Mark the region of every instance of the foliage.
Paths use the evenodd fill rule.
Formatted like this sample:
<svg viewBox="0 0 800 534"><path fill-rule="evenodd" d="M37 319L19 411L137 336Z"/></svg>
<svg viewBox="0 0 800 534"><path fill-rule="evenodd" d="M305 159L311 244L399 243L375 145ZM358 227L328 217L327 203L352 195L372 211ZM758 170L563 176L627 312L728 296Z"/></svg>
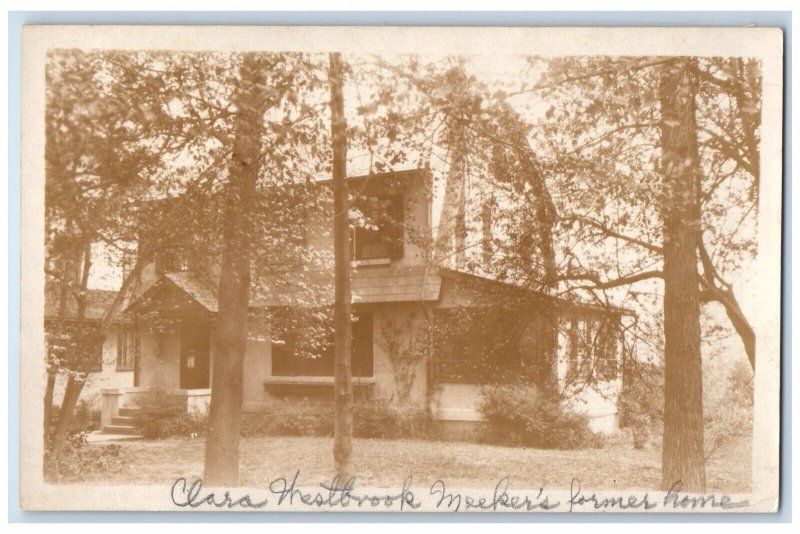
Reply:
<svg viewBox="0 0 800 534"><path fill-rule="evenodd" d="M624 370L623 385L618 402L619 427L631 429L634 448L639 449L660 446L661 427L663 423L664 393L663 388L663 369L654 363L628 361Z"/></svg>
<svg viewBox="0 0 800 534"><path fill-rule="evenodd" d="M299 400L288 400L272 403L263 412L243 414L242 425L242 437L279 436L333 436L333 415L331 406L312 402L307 399ZM399 408L384 400L357 400L354 404L354 437L389 439L436 439L439 435L438 424L424 408Z"/></svg>
<svg viewBox="0 0 800 534"><path fill-rule="evenodd" d="M273 436L333 436L333 418L332 407L312 402L307 399L293 400L284 399L270 404L263 410L257 413L246 413L242 415L241 434L244 437Z"/></svg>
<svg viewBox="0 0 800 534"><path fill-rule="evenodd" d="M744 359L740 357L733 361L707 362L704 369L706 376L713 374L722 378L714 381L712 386L706 387L704 394L705 453L707 459L721 454L723 448L735 442L737 438L751 436L753 425L753 373Z"/></svg>
<svg viewBox="0 0 800 534"><path fill-rule="evenodd" d="M206 425L206 415L187 413L185 399L175 396L163 391L150 391L136 399L136 404L140 412L140 417L135 424L145 439L161 439L171 437L196 437L205 435Z"/></svg>
<svg viewBox="0 0 800 534"><path fill-rule="evenodd" d="M55 372L72 372L84 375L97 370L102 366L102 345L105 340L105 336L96 323L79 322L64 320L48 320L45 325L45 330L48 366Z"/></svg>
<svg viewBox="0 0 800 534"><path fill-rule="evenodd" d="M77 405L74 412L72 424L75 432L96 430L100 428L100 423L101 415L100 410L95 407L87 401L80 401Z"/></svg>
<svg viewBox="0 0 800 534"><path fill-rule="evenodd" d="M602 438L590 430L588 416L569 410L564 404L564 399L556 392L545 390L540 392L528 385L518 384L489 386L482 389L478 409L485 422L484 437L488 442L506 445L550 449L568 449L595 448L602 445Z"/></svg>
<svg viewBox="0 0 800 534"><path fill-rule="evenodd" d="M420 406L415 407L406 403L402 405L395 404L382 400L356 402L354 409L354 436L365 438L396 439L424 439L431 440L438 439L441 435L441 430L438 422L433 417L428 410Z"/></svg>
<svg viewBox="0 0 800 534"><path fill-rule="evenodd" d="M88 402L81 400L76 406L68 431L68 436L72 436L93 431L100 429L100 425L101 416L100 411ZM50 411L50 426L53 427L57 424L59 416L59 405L53 405Z"/></svg>
<svg viewBox="0 0 800 534"><path fill-rule="evenodd" d="M118 473L124 470L125 464L120 455L120 446L116 444L103 445L86 443L86 432L80 432L70 436L62 450L58 463L47 461L53 449L49 446L45 454L45 476L49 479L84 481L93 474L104 475L111 473Z"/></svg>
<svg viewBox="0 0 800 534"><path fill-rule="evenodd" d="M421 364L425 362L430 344L430 333L427 322L416 322L418 318L417 312L412 312L402 322L398 317L398 321L383 322L378 333L378 343L388 357L392 370L392 378L394 382L394 401L403 405L407 405Z"/></svg>

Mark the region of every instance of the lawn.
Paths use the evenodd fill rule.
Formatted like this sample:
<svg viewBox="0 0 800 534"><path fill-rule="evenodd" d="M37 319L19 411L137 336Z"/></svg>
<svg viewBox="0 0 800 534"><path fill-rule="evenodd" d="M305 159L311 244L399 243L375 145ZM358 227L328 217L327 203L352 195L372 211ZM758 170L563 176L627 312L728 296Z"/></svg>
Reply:
<svg viewBox="0 0 800 534"><path fill-rule="evenodd" d="M499 479L508 476L515 487L568 487L573 477L578 477L583 487L658 489L660 477L660 452L652 450L640 450L619 446L595 450L561 451L501 447L458 442L435 442L408 440L354 439L354 458L358 486L391 487L401 485L405 477L412 476L414 485L431 485L437 478L462 487L493 487ZM312 437L273 437L269 438L244 438L241 442L241 460L242 486L265 487L276 477L293 477L297 469L301 468L299 482L304 485L314 485L331 480L333 474L332 439ZM167 439L165 440L119 442L122 469L117 472L100 472L80 478L85 482L116 484L171 484L178 476L190 479L202 476L204 439ZM725 448L707 464L708 491L744 492L749 490L751 449L749 439L742 439ZM91 444L96 448L105 444Z"/></svg>

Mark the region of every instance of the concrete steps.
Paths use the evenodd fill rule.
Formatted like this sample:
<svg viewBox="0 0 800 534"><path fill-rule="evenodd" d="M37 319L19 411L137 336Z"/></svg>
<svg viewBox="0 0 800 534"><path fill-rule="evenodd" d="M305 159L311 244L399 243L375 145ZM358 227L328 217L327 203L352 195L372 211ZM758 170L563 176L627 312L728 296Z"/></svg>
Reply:
<svg viewBox="0 0 800 534"><path fill-rule="evenodd" d="M139 409L133 408L120 408L118 416L112 418L111 424L103 426L100 434L110 437L112 436L119 437L123 439L131 439L137 437L141 437L138 428L138 423L141 414Z"/></svg>

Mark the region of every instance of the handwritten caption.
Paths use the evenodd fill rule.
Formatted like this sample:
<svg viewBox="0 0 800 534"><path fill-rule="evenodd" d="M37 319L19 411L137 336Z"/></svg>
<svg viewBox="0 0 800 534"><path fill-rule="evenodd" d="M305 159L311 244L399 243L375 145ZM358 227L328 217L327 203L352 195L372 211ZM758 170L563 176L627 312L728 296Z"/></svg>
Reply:
<svg viewBox="0 0 800 534"><path fill-rule="evenodd" d="M453 512L476 511L554 511L573 512L577 511L696 510L732 510L750 506L747 500L734 501L731 496L714 494L700 495L680 492L683 484L678 481L661 497L657 499L648 493L605 494L583 490L579 478L571 479L568 499L557 500L543 488L528 494L510 491L510 477L499 479L491 496L473 494L449 489L444 480L437 480L425 491L412 492L412 478L407 478L396 492L370 494L356 489L356 479L352 478L342 485L338 476L312 490L303 489L298 483L301 472L297 471L292 478L281 477L274 479L260 495L245 493L237 495L230 490L206 491L201 478L190 482L184 478L179 478L172 484L170 496L174 505L181 508L262 509L271 505L275 508L290 508L369 510L412 511L420 508Z"/></svg>

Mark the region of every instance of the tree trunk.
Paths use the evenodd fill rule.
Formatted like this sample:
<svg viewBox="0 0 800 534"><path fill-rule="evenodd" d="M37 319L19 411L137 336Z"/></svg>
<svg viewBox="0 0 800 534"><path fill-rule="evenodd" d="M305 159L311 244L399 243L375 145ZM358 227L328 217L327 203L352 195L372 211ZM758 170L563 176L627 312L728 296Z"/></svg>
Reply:
<svg viewBox="0 0 800 534"><path fill-rule="evenodd" d="M347 144L343 97L343 69L340 53L330 53L329 79L331 90L331 128L333 155L334 237L335 263L335 291L334 314L335 340L335 379L334 391L335 401L334 458L335 468L341 484L345 484L352 474L353 395L351 371L351 304L350 271L349 220L348 193L346 178L346 162Z"/></svg>
<svg viewBox="0 0 800 534"><path fill-rule="evenodd" d="M689 71L691 59L678 59L664 68L660 84L662 171L663 175L664 263L665 406L662 457L662 489L667 490L680 481L683 491L701 492L705 490L702 384L702 367L700 347L700 320L697 246L700 226L696 185L699 171L694 80Z"/></svg>
<svg viewBox="0 0 800 534"><path fill-rule="evenodd" d="M52 408L57 371L52 367L48 356L47 365L47 380L44 398L43 442L46 451L49 442L51 426ZM59 325L62 325L66 319L67 307L69 295L69 282L67 276L69 268L69 262L63 258L61 261L61 277L59 287L59 304L57 320Z"/></svg>
<svg viewBox="0 0 800 534"><path fill-rule="evenodd" d="M44 398L44 410L43 433L43 441L46 450L50 435L50 430L52 414L52 408L56 378L56 374L54 370L48 370L46 388Z"/></svg>
<svg viewBox="0 0 800 534"><path fill-rule="evenodd" d="M49 462L54 473L58 475L61 456L65 447L75 408L86 381L83 369L77 369L70 373L59 413L59 418L53 436L53 442ZM77 298L76 323L76 332L79 332L85 321L86 300L89 276L91 268L91 243L86 243L83 248L80 287ZM66 298L61 301L59 313L63 318L66 314Z"/></svg>
<svg viewBox="0 0 800 534"><path fill-rule="evenodd" d="M75 408L77 405L80 395L85 384L85 379L72 374L70 374L65 390L59 415L59 419L53 434L53 444L51 450L49 462L51 467L51 471L58 476L60 460L67 442Z"/></svg>
<svg viewBox="0 0 800 534"><path fill-rule="evenodd" d="M204 481L211 486L235 486L239 484L239 446L243 392L243 369L248 329L248 313L250 282L250 260L253 202L261 166L261 139L264 133L264 78L257 53L246 53L240 68L240 86L236 96L237 115L234 124L234 141L229 180L226 186L222 254L219 287L212 389L205 450Z"/></svg>
<svg viewBox="0 0 800 534"><path fill-rule="evenodd" d="M557 268L553 235L556 213L550 194L536 161L532 149L529 148L520 156L524 163L533 196L533 230L536 240L538 258L532 258L532 272L541 271L541 281L537 290L548 295L556 288ZM557 385L558 318L555 308L550 302L541 307L540 316L542 322L541 339L542 354L540 361L540 368L536 374L535 383L540 390L553 390ZM537 260L542 266L537 269L535 264ZM528 145L527 139L522 139L526 145Z"/></svg>

